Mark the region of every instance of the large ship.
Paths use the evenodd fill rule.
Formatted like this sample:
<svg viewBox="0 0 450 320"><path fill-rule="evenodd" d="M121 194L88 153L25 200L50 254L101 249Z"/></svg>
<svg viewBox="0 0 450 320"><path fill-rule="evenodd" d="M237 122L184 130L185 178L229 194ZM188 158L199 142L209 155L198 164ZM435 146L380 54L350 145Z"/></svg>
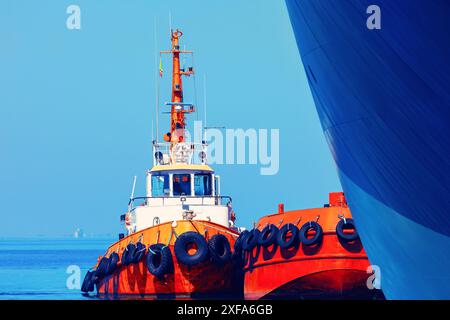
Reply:
<svg viewBox="0 0 450 320"><path fill-rule="evenodd" d="M372 265L376 265L383 292L388 299L450 299L450 55L450 2L446 0L421 1L401 0L353 0L341 1L319 0L286 0L288 10L302 60L324 133L337 166L340 179L363 244Z"/></svg>
<svg viewBox="0 0 450 320"><path fill-rule="evenodd" d="M178 29L171 32L172 49L160 53L172 55L172 100L166 104L170 111L170 131L164 135L165 142L153 141L154 166L146 174L146 197L134 197L133 190L127 213L120 217L126 228L126 235L121 233L119 241L111 245L106 252L86 274L81 290L86 293L97 290L98 297L116 297L133 295L141 297L204 297L211 298L216 294L221 295L239 293L243 283L235 277L231 255L238 231L234 224L235 217L230 198L221 194L219 177L207 163L206 144L203 140L200 144L188 141L187 136L185 115L195 111L195 105L184 102L182 77L194 75L193 67L181 68L180 55L193 53L191 51L181 50L179 42L182 32Z"/></svg>
<svg viewBox="0 0 450 320"><path fill-rule="evenodd" d="M242 250L244 277L244 294L246 299L369 299L384 298L379 290L375 290L372 282L370 266L367 256L362 246L343 192L334 192L329 194L329 201L321 208L286 211L281 203L277 213L262 217L251 231L243 231L236 242L236 252Z"/></svg>

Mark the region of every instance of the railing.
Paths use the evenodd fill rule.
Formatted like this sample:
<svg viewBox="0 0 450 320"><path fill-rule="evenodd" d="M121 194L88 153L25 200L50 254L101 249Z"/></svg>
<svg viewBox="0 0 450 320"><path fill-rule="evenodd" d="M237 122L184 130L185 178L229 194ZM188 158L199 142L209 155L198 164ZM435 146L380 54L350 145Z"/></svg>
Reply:
<svg viewBox="0 0 450 320"><path fill-rule="evenodd" d="M199 143L185 142L176 144L174 148L171 151L172 143L164 143L153 141L153 159L155 165L159 164L159 165L179 163L196 164L206 164L207 162L206 156L207 144L203 142L204 143Z"/></svg>
<svg viewBox="0 0 450 320"><path fill-rule="evenodd" d="M128 204L129 212L133 211L136 207L141 206L147 204L149 199L162 199L162 205L164 206L166 201L172 201L179 198L180 204L184 204L188 199L201 199L201 205L205 205L205 199L214 199L214 205L223 205L223 200L228 200L226 205L230 205L232 202L232 198L229 196L171 196L173 197L167 196L165 197L162 196L158 197L137 197L130 199ZM135 200L143 200L139 205L135 205Z"/></svg>

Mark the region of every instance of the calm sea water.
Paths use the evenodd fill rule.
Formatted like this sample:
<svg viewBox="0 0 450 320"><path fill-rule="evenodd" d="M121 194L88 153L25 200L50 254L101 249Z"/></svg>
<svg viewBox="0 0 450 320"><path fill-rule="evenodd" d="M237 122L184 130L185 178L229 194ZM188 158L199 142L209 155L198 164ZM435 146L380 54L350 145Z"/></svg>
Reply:
<svg viewBox="0 0 450 320"><path fill-rule="evenodd" d="M69 276L67 270L69 266L78 266L81 270L81 284L87 270L97 261L98 256L102 255L114 240L110 239L44 239L12 239L0 240L0 300L11 299L88 299L81 295L79 289L69 289L66 283Z"/></svg>

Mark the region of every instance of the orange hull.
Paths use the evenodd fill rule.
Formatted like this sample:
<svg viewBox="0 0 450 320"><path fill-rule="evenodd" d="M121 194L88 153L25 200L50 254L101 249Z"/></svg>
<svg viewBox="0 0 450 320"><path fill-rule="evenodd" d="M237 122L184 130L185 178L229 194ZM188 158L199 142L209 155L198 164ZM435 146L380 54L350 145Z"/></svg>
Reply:
<svg viewBox="0 0 450 320"><path fill-rule="evenodd" d="M346 243L338 238L336 231L336 225L342 219L338 217L344 215L347 219L351 217L350 212L346 205L322 208L285 212L261 218L257 228L262 229L268 224L279 226L288 223L297 224L299 228L305 223L317 220L323 230L323 238L319 244L311 246L300 244L288 249L283 249L274 244L265 248L258 245L251 251L245 253L244 295L246 299L277 298L287 297L294 298L343 298L347 297L362 298L372 297L377 290L368 290L366 283L369 276L367 270L370 264L363 248L359 240Z"/></svg>
<svg viewBox="0 0 450 320"><path fill-rule="evenodd" d="M97 291L100 296L115 296L128 295L146 297L144 296L188 297L205 294L212 294L217 293L224 294L236 292L238 282L235 278L231 262L223 266L216 266L209 260L193 267L189 267L179 263L174 253L173 246L177 235L190 231L194 231L204 236L207 240L215 234L222 234L226 236L232 248L238 235L234 231L213 223L205 221L177 221L178 225L174 229L169 222L149 228L131 235L117 242L110 247L105 255L106 256L113 252L117 252L121 256L126 246L131 242L135 243L138 239L147 246L157 243L168 244L173 256L174 270L172 274L167 275L162 279L158 279L148 271L145 257L139 263L123 266L119 263L117 270L112 274L97 282ZM175 234L171 238L172 230Z"/></svg>
<svg viewBox="0 0 450 320"><path fill-rule="evenodd" d="M224 267L217 267L210 263L204 263L198 266L190 267L179 265L174 257L174 273L167 276L163 282L148 272L145 259L136 265L131 265L121 268L113 274L102 280L97 289L99 295L134 295L143 297L148 296L176 297L191 296L207 294L220 294L233 293L234 284L233 281L231 264Z"/></svg>
<svg viewBox="0 0 450 320"><path fill-rule="evenodd" d="M363 291L367 290L366 281L369 276L366 271L369 264L367 258L363 255L350 257L346 256L339 257L331 255L327 257L308 258L300 257L301 254L296 253L297 257L292 258L288 261L268 263L246 268L245 274L244 291L246 299L274 298L285 297L312 297L317 296L318 298L333 297L352 295L353 291Z"/></svg>

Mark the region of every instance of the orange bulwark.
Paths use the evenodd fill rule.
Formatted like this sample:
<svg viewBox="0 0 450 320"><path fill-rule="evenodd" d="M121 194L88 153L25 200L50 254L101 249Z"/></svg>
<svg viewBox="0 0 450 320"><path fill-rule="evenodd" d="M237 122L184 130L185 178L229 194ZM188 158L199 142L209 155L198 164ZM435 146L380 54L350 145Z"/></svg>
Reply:
<svg viewBox="0 0 450 320"><path fill-rule="evenodd" d="M109 257L111 253L116 252L121 258L128 244L141 242L148 247L152 244L160 243L167 244L171 251L174 262L174 268L173 272L160 279L148 271L146 259L142 259L139 263L122 266L119 261L118 267L114 273L105 277L97 286L97 291L100 296L108 296L113 297L122 295L152 298L161 297L189 297L206 294L211 297L215 294L236 294L236 279L232 277L233 269L231 262L223 266L217 266L208 260L201 264L191 267L179 263L174 253L173 246L178 236L186 232L193 231L203 235L207 241L216 234L223 234L233 246L238 234L213 223L201 221L178 221L176 228L170 223L161 224L131 235L113 244L108 250L104 257ZM195 251L195 247L190 250Z"/></svg>
<svg viewBox="0 0 450 320"><path fill-rule="evenodd" d="M244 293L246 299L275 298L352 298L363 299L381 294L378 290L369 290L366 283L370 275L367 270L370 264L356 232L350 224L353 224L343 193L330 193L330 203L323 208L319 208L284 212L284 207L280 205L278 214L269 215L260 219L257 225L258 230L262 231L271 224L277 227L278 232L282 232L284 226L290 226L291 230L286 232L285 240L289 241L292 236L299 237L302 232L306 235L305 239L313 242L317 232L320 232L317 243L308 245L308 241L295 241L289 248L281 248L276 241L270 246L255 245L251 250L244 251L245 264ZM345 239L338 236L336 229L338 224L344 227L338 231L343 232ZM317 231L310 227L315 222L320 226L321 230ZM252 231L262 236L258 231Z"/></svg>

